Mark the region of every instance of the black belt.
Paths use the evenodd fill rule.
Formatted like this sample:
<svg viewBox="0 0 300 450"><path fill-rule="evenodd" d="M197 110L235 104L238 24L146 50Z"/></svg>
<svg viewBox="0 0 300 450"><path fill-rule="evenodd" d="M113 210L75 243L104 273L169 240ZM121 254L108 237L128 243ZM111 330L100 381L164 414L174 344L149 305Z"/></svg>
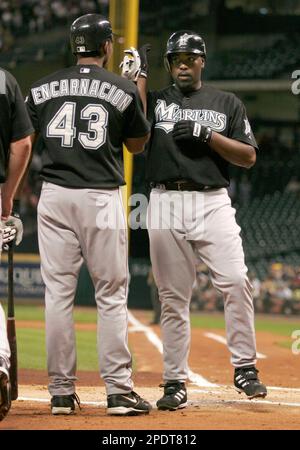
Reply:
<svg viewBox="0 0 300 450"><path fill-rule="evenodd" d="M186 191L205 191L218 189L218 187L204 185L188 181L173 181L175 182L156 183L154 182L150 183L151 188L165 189L167 190Z"/></svg>

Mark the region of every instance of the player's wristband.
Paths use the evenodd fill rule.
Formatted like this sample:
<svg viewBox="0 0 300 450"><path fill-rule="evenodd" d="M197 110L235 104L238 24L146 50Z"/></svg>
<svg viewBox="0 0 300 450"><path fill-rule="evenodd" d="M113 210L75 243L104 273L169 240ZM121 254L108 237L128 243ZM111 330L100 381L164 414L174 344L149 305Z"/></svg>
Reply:
<svg viewBox="0 0 300 450"><path fill-rule="evenodd" d="M143 78L147 78L148 76L146 71L141 70L141 73L140 71L139 77Z"/></svg>
<svg viewBox="0 0 300 450"><path fill-rule="evenodd" d="M198 139L202 142L205 143L209 143L211 139L212 135L212 131L211 127L202 125L197 122L194 125L193 132L193 136Z"/></svg>

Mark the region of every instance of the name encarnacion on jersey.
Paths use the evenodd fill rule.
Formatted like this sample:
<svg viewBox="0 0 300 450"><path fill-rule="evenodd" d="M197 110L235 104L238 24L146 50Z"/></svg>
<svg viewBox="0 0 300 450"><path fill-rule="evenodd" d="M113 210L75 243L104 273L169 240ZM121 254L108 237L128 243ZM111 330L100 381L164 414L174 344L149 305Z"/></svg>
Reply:
<svg viewBox="0 0 300 450"><path fill-rule="evenodd" d="M216 111L205 109L194 110L190 109L183 109L175 103L171 103L170 105L167 105L165 100L159 99L158 98L157 103L155 110L156 121L155 128L163 129L168 134L173 128L175 123L181 120L190 120L201 123L206 126L210 126L214 130L219 132L224 130L226 127L227 118L225 114Z"/></svg>
<svg viewBox="0 0 300 450"><path fill-rule="evenodd" d="M66 96L83 96L102 99L110 103L117 108L120 112L124 112L130 104L133 99L133 97L126 93L121 89L114 85L108 82L102 82L99 80L81 78L83 79L64 79L57 81L53 81L31 89L32 94L35 105L37 105L54 98Z"/></svg>

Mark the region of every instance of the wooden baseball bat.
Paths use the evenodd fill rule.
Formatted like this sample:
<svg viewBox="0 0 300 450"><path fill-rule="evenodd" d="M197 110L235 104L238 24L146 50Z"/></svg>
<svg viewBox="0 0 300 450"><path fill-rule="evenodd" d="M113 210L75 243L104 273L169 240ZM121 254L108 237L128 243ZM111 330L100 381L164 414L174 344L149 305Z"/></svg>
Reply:
<svg viewBox="0 0 300 450"><path fill-rule="evenodd" d="M16 329L15 325L14 302L14 266L13 255L14 249L13 243L10 243L8 251L8 298L7 321L7 334L11 352L10 363L10 372L11 392L11 396L12 400L16 400L18 397L18 377L17 364L18 366L17 357L17 348Z"/></svg>

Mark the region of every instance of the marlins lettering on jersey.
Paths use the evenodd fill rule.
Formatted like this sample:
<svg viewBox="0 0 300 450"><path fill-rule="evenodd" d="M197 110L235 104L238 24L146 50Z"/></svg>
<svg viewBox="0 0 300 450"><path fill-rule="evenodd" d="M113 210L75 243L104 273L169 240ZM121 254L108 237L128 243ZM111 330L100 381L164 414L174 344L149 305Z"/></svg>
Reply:
<svg viewBox="0 0 300 450"><path fill-rule="evenodd" d="M133 97L126 93L121 89L114 85L108 82L102 82L96 79L90 79L86 78L80 79L73 78L71 79L64 79L57 81L52 81L31 89L32 95L35 105L37 105L54 98L66 96L82 96L102 99L110 103L117 108L120 112L124 112L133 100Z"/></svg>
<svg viewBox="0 0 300 450"><path fill-rule="evenodd" d="M209 126L214 130L218 132L225 130L227 121L227 116L223 113L208 109L184 109L175 103L167 105L165 100L157 99L157 103L155 109L155 113L156 119L155 128L159 128L168 133L173 129L175 123L181 120L190 120L201 123L202 125Z"/></svg>

